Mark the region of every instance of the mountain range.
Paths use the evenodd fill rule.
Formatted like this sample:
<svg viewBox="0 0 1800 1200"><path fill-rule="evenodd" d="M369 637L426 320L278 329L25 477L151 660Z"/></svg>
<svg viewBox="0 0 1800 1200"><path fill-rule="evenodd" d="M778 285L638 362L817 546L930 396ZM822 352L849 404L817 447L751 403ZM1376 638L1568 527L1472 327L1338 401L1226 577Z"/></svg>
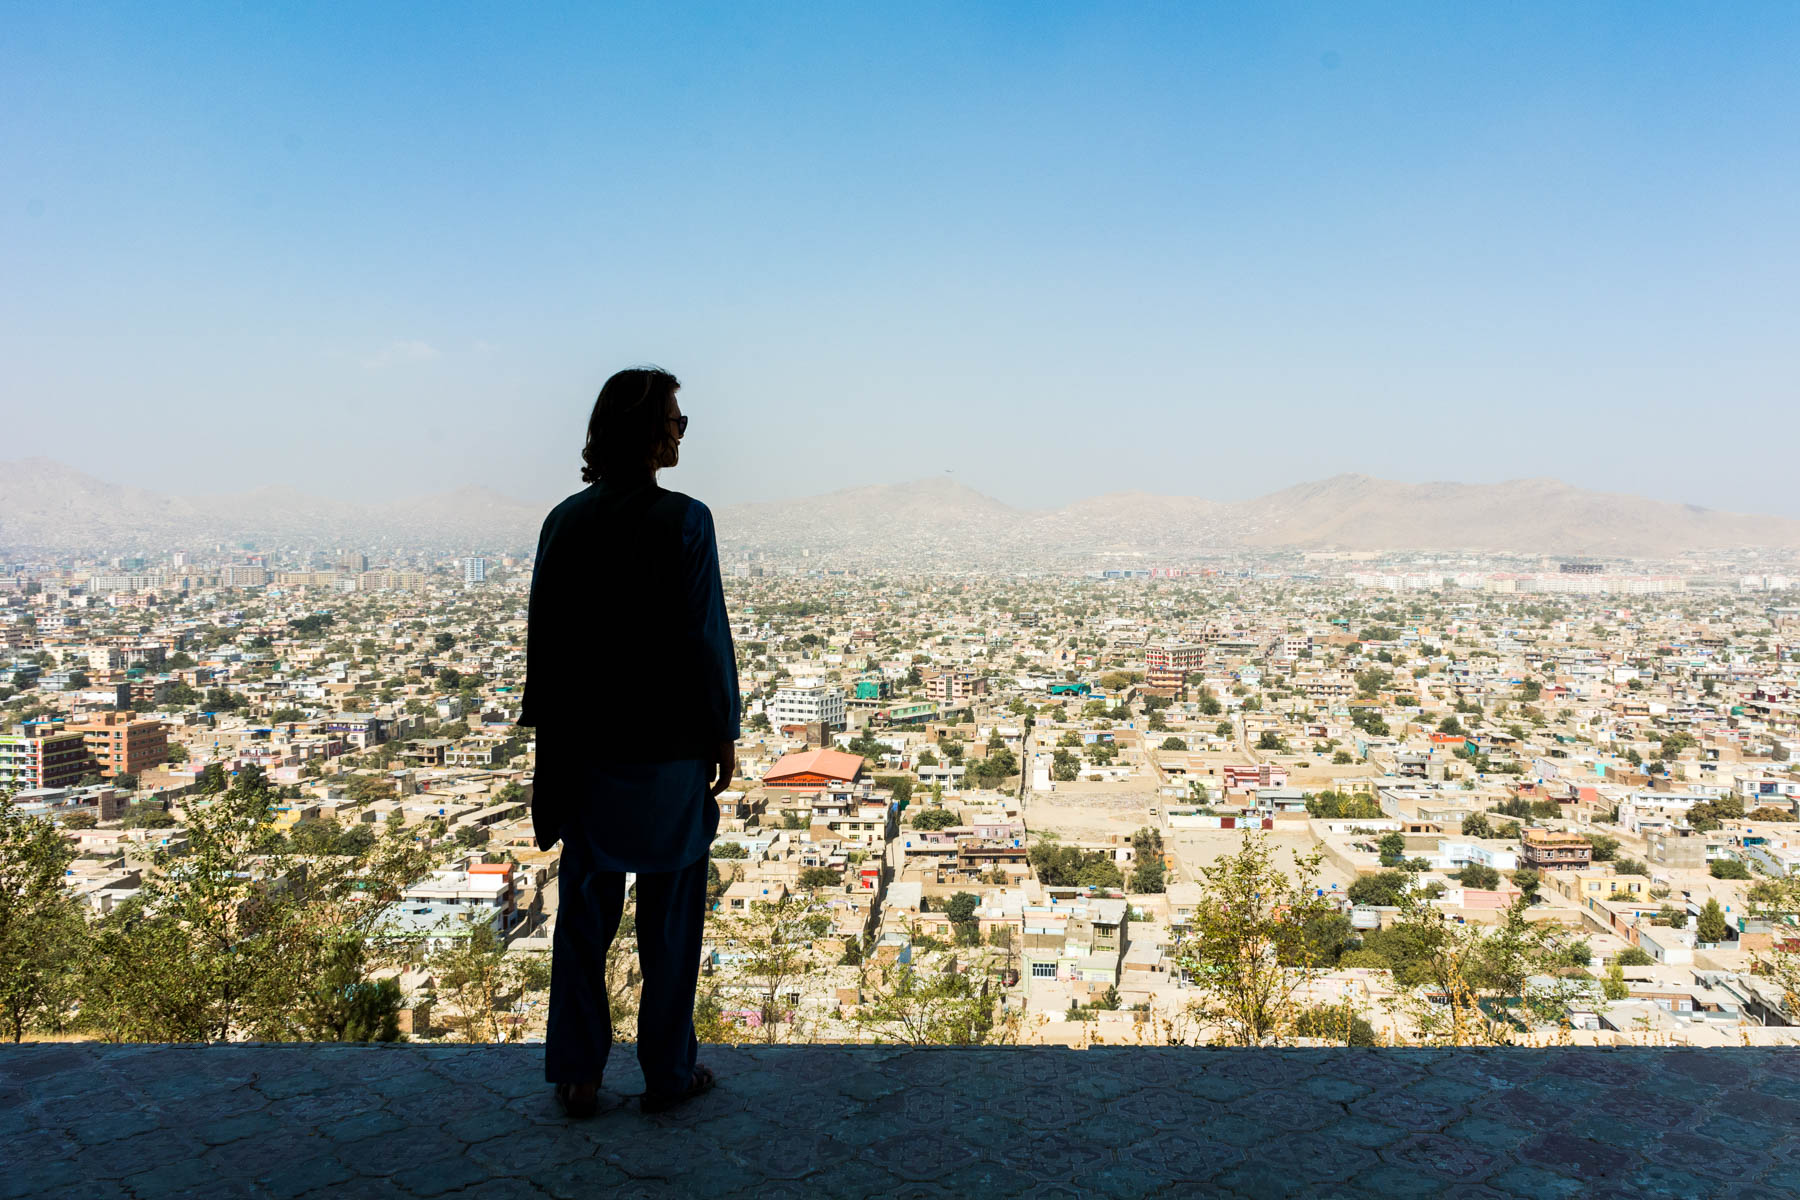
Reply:
<svg viewBox="0 0 1800 1200"><path fill-rule="evenodd" d="M1097 557L1148 555L1171 559L1208 550L1457 551L1662 558L1693 551L1757 548L1800 550L1800 522L1584 490L1553 479L1525 479L1493 484L1399 483L1348 473L1236 503L1132 491L1113 493L1040 510L1016 508L948 479L853 488L807 498L721 506L714 515L726 556L757 552L785 555L805 550L825 558L941 565L1093 560ZM0 463L0 549L67 552L155 551L220 543L505 551L529 550L545 509L476 486L379 506L319 497L279 485L228 496L179 496L105 482L59 463L39 458Z"/></svg>

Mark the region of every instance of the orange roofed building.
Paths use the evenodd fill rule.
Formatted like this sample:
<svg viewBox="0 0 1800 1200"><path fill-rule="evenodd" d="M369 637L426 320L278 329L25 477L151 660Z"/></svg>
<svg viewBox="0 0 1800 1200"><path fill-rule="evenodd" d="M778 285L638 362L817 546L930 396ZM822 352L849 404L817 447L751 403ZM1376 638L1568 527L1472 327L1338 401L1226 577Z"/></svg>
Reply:
<svg viewBox="0 0 1800 1200"><path fill-rule="evenodd" d="M864 760L861 756L839 751L822 749L785 755L774 764L762 780L763 786L782 788L819 788L834 784L855 782L862 771Z"/></svg>

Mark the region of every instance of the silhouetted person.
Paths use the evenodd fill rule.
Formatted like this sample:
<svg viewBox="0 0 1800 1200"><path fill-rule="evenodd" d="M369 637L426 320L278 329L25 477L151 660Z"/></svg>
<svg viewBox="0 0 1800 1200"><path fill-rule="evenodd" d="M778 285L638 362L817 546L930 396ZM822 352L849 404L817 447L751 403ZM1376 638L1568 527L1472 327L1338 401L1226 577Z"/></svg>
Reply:
<svg viewBox="0 0 1800 1200"><path fill-rule="evenodd" d="M713 1073L698 1062L693 1017L707 892L709 849L720 820L716 797L732 781L740 712L735 656L727 622L711 513L701 502L657 486L656 471L675 466L688 419L679 412L676 377L659 370L619 371L602 388L590 418L581 477L591 485L557 505L542 527L530 597L526 689L520 723L536 727L538 750L532 816L539 848L564 842L546 1045L546 1075L569 1116L591 1116L612 1039L604 963L624 910L627 873L635 873L636 933L643 980L638 1022L638 1056L646 1084L642 1108L657 1112L710 1088Z"/></svg>

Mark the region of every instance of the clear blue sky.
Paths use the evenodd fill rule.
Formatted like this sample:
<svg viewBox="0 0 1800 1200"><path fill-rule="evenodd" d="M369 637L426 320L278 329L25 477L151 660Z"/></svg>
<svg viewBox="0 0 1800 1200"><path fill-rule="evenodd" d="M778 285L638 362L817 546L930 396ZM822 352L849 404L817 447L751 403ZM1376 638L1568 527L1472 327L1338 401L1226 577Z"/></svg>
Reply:
<svg viewBox="0 0 1800 1200"><path fill-rule="evenodd" d="M112 479L180 491L223 491L271 481L376 500L473 480L534 501L573 491L586 407L611 369L650 360L680 373L693 426L676 486L720 504L942 474L1026 506L1134 487L1232 500L1338 472L1474 482L1532 475L1714 506L1800 515L1792 468L1800 406L1800 4L1567 4L1083 5L390 5L8 5L0 45L0 458L46 454Z"/></svg>

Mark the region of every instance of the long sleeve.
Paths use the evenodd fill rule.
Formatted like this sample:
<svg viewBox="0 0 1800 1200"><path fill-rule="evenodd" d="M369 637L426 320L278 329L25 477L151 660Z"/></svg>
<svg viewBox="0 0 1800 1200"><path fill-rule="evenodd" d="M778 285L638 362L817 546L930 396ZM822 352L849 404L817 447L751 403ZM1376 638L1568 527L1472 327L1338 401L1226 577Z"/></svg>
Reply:
<svg viewBox="0 0 1800 1200"><path fill-rule="evenodd" d="M684 521L683 540L688 608L700 630L704 660L703 704L712 718L713 735L722 740L734 740L740 735L741 705L734 644L730 633L723 592L715 530L710 510L699 501L691 501Z"/></svg>
<svg viewBox="0 0 1800 1200"><path fill-rule="evenodd" d="M550 657L546 639L554 635L549 615L551 587L546 583L547 551L553 519L554 513L544 521L540 534L528 603L526 665L526 676L518 725L536 728L547 715L546 707L554 707L550 681L546 670Z"/></svg>

